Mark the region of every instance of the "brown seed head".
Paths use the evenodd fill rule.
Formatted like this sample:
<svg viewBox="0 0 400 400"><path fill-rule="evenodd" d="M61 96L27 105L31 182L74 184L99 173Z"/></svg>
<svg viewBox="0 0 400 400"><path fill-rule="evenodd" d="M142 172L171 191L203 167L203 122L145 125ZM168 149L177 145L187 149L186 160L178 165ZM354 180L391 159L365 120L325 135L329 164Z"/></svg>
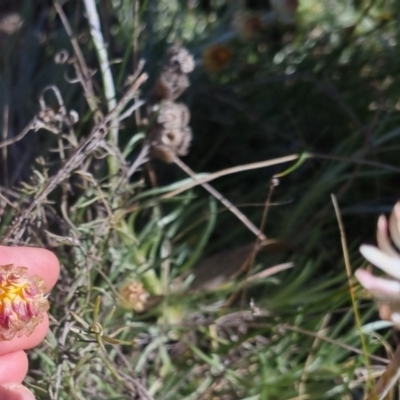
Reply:
<svg viewBox="0 0 400 400"><path fill-rule="evenodd" d="M173 162L176 156L178 155L182 156L187 154L192 137L191 129L188 127L183 127L175 129L167 129L161 126L156 126L151 132L149 136L152 157L157 158L165 162L169 163Z"/></svg>
<svg viewBox="0 0 400 400"><path fill-rule="evenodd" d="M187 74L194 70L195 65L193 57L186 48L177 46L173 46L167 50L167 61L166 68L172 68L182 73Z"/></svg>
<svg viewBox="0 0 400 400"><path fill-rule="evenodd" d="M184 127L188 125L190 117L190 113L188 107L181 103L177 103L170 101L164 101L162 104L157 117L157 122L162 125L167 129L174 129Z"/></svg>
<svg viewBox="0 0 400 400"><path fill-rule="evenodd" d="M160 99L174 100L180 96L189 86L189 80L187 76L179 72L175 72L170 70L166 70L161 73L155 84L154 91L156 96Z"/></svg>

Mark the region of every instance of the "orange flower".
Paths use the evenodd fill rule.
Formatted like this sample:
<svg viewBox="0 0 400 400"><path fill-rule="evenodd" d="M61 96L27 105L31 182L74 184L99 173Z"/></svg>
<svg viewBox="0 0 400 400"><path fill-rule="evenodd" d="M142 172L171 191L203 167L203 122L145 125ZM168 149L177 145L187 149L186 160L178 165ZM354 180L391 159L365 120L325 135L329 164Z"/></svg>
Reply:
<svg viewBox="0 0 400 400"><path fill-rule="evenodd" d="M209 46L204 50L202 55L203 65L205 69L209 72L218 72L222 70L230 61L232 56L232 53L228 46L221 44L214 44Z"/></svg>
<svg viewBox="0 0 400 400"><path fill-rule="evenodd" d="M0 341L9 340L13 339L16 334L18 338L25 334L29 336L35 328L43 319L43 313L49 309L49 305L48 300L44 297L45 289L45 282L38 276L29 276L27 267L15 267L11 264L0 266Z"/></svg>

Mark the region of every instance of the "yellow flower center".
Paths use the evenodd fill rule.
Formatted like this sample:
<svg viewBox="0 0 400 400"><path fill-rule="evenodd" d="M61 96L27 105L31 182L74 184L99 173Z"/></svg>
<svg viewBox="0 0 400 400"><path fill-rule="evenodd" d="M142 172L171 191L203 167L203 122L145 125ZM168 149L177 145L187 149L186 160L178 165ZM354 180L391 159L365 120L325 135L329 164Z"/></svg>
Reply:
<svg viewBox="0 0 400 400"><path fill-rule="evenodd" d="M45 285L44 281L38 276L29 276L28 269L24 267L15 267L12 265L0 265L0 342L3 340L11 340L16 334L19 338L22 334L30 335L34 329L43 319L43 314L49 307L48 300L44 297Z"/></svg>

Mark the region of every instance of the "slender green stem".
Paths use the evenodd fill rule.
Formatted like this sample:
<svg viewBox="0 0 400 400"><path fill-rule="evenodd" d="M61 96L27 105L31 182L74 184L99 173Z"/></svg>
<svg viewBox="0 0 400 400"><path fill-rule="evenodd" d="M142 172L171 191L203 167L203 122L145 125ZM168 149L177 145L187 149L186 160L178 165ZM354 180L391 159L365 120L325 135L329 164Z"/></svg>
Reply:
<svg viewBox="0 0 400 400"><path fill-rule="evenodd" d="M361 319L357 304L355 293L354 286L351 281L352 273L349 255L348 253L346 236L342 219L340 212L339 206L335 195L331 194L332 201L335 211L340 231L342 247L346 270L348 280L349 284L349 290L355 317L356 324L360 337L365 357L365 363L368 373L369 378L367 384L370 390L372 389L372 382L370 376L370 364L365 337L362 331L361 324Z"/></svg>
<svg viewBox="0 0 400 400"><path fill-rule="evenodd" d="M107 49L102 34L99 16L97 10L95 0L84 0L84 3L90 27L91 34L98 58L104 89L104 93L106 98L108 111L109 112L114 109L117 104L116 100L115 87L108 57ZM108 141L110 145L116 148L118 147L118 119L115 118L111 121ZM108 159L110 175L115 175L118 171L118 161L117 157L110 155Z"/></svg>

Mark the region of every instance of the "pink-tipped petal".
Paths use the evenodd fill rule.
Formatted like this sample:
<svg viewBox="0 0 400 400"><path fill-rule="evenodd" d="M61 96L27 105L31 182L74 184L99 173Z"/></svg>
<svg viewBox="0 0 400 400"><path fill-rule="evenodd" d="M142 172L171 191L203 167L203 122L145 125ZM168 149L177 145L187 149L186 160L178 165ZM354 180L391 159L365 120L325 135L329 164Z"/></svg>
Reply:
<svg viewBox="0 0 400 400"><path fill-rule="evenodd" d="M393 280L376 277L369 272L362 269L360 269L355 272L356 279L357 278L362 286L369 291L378 299L384 301L388 301L394 303L400 303L400 282Z"/></svg>
<svg viewBox="0 0 400 400"><path fill-rule="evenodd" d="M395 312L391 314L391 319L393 323L396 328L400 328L400 313L396 312Z"/></svg>
<svg viewBox="0 0 400 400"><path fill-rule="evenodd" d="M370 262L374 265L393 277L400 280L400 259L392 257L384 253L384 252L373 246L365 245L361 245L360 250L361 254Z"/></svg>
<svg viewBox="0 0 400 400"><path fill-rule="evenodd" d="M400 249L400 202L398 202L394 207L391 214L389 218L389 229L392 240L396 246Z"/></svg>
<svg viewBox="0 0 400 400"><path fill-rule="evenodd" d="M16 267L11 264L6 265L0 265L0 341L7 341L23 335L29 336L35 328L43 319L43 313L47 311L49 307L48 301L44 296L46 288L45 281L37 276L30 276L28 268L22 267Z"/></svg>
<svg viewBox="0 0 400 400"><path fill-rule="evenodd" d="M393 247L390 241L388 233L388 223L386 217L383 215L381 215L378 220L377 227L377 239L378 247L387 254L393 257L398 257L399 255Z"/></svg>

